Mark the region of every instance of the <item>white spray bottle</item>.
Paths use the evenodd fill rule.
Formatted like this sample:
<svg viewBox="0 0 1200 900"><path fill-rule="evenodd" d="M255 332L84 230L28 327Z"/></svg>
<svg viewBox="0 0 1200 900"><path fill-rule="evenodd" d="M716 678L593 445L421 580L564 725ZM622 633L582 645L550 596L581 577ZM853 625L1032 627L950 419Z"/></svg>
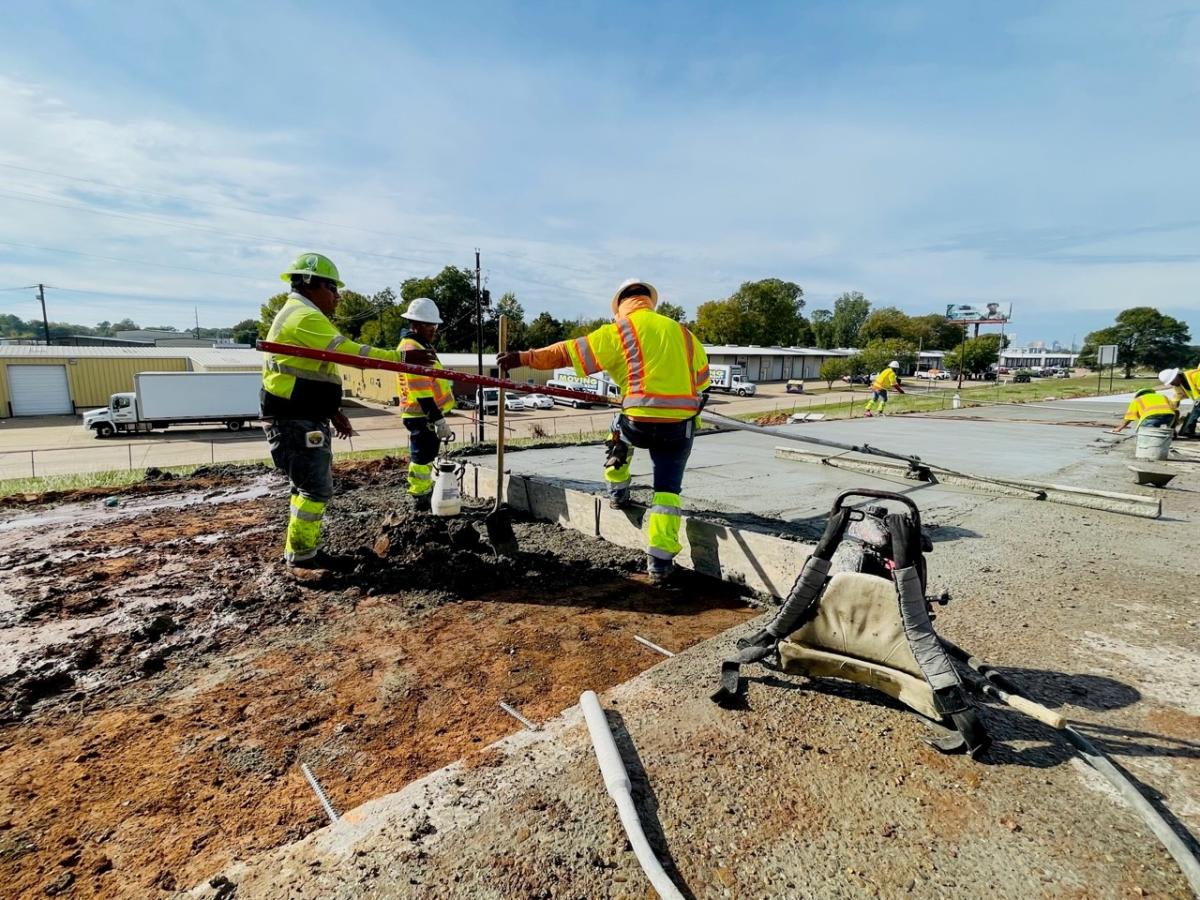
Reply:
<svg viewBox="0 0 1200 900"><path fill-rule="evenodd" d="M454 516L461 512L462 502L459 479L462 468L461 464L454 460L439 457L434 463L435 480L431 500L431 510L434 515L445 516Z"/></svg>

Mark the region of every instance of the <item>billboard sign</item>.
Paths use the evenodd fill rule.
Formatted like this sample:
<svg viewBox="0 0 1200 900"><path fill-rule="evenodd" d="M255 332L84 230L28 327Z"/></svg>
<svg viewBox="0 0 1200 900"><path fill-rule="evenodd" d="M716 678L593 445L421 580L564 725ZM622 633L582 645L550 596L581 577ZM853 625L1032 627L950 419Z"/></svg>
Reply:
<svg viewBox="0 0 1200 900"><path fill-rule="evenodd" d="M1007 324L1011 317L1011 304L1005 304L997 302L990 302L983 304L947 304L945 316L947 321L954 324Z"/></svg>
<svg viewBox="0 0 1200 900"><path fill-rule="evenodd" d="M1118 359L1118 345L1101 345L1097 347L1097 362L1099 366L1116 366Z"/></svg>

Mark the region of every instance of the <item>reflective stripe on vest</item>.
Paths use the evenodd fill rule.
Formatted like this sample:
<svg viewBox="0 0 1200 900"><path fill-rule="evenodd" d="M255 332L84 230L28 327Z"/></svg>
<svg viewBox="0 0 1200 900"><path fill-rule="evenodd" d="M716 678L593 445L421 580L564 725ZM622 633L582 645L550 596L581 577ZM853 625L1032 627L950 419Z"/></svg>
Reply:
<svg viewBox="0 0 1200 900"><path fill-rule="evenodd" d="M1131 403L1126 419L1135 418L1139 421L1149 416L1160 415L1174 415L1175 410L1164 396L1155 392L1150 394L1146 394L1139 397L1135 397Z"/></svg>
<svg viewBox="0 0 1200 900"><path fill-rule="evenodd" d="M694 348L690 333L679 323L671 323L677 328L683 351L682 358L654 359L652 368L644 353L643 344L632 316L618 320L617 325L621 340L621 347L627 365L628 385L621 407L626 411L649 410L671 411L676 413L693 414L700 410L701 403L697 388L697 374L694 367ZM690 415L674 415L669 418L686 418ZM682 364L684 372L678 372Z"/></svg>
<svg viewBox="0 0 1200 900"><path fill-rule="evenodd" d="M444 412L455 405L454 396L449 380L411 374L400 374L398 380L401 396L402 418L424 417L426 415L418 400L423 397L433 399L438 408ZM405 337L397 348L398 353L416 349L425 350L430 349L414 338ZM432 368L442 369L444 367L435 355Z"/></svg>

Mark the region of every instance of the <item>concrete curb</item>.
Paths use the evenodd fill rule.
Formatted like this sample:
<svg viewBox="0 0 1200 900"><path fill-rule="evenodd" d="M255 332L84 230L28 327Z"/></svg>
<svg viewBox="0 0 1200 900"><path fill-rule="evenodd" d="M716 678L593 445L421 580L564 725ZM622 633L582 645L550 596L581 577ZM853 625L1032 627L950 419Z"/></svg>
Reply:
<svg viewBox="0 0 1200 900"><path fill-rule="evenodd" d="M684 515L681 537L683 549L675 562L699 573L741 585L759 594L779 598L786 595L811 552L811 545L752 531L735 528ZM646 546L643 524L646 508L636 505L620 510L610 509L602 496L569 489L523 475L511 474L505 476L505 495L511 508L626 548L644 550ZM490 468L474 463L466 463L463 483L465 496L481 499L495 499L495 475Z"/></svg>

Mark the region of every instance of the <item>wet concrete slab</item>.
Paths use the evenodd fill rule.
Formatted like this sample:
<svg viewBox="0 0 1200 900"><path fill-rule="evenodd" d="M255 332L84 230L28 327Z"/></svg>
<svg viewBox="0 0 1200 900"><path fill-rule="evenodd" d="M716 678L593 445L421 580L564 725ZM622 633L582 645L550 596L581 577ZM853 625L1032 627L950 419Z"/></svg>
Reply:
<svg viewBox="0 0 1200 900"><path fill-rule="evenodd" d="M1120 449L1098 429L955 418L900 416L787 426L783 430L849 444L867 444L899 453L910 454L956 470L992 476L1049 480L1082 461L1099 461L1104 474L1084 486L1124 491L1129 480ZM820 451L821 447L743 431L701 435L695 442L684 485L685 505L730 512L743 511L792 521L825 515L839 491L863 486L912 494L923 508L947 518L993 500L964 488L924 484L897 478L842 471L777 459L774 448L784 446ZM512 453L505 462L511 472L536 476L582 490L602 490L602 448L567 447ZM635 492L650 489L651 462L648 453L637 450L631 470Z"/></svg>

